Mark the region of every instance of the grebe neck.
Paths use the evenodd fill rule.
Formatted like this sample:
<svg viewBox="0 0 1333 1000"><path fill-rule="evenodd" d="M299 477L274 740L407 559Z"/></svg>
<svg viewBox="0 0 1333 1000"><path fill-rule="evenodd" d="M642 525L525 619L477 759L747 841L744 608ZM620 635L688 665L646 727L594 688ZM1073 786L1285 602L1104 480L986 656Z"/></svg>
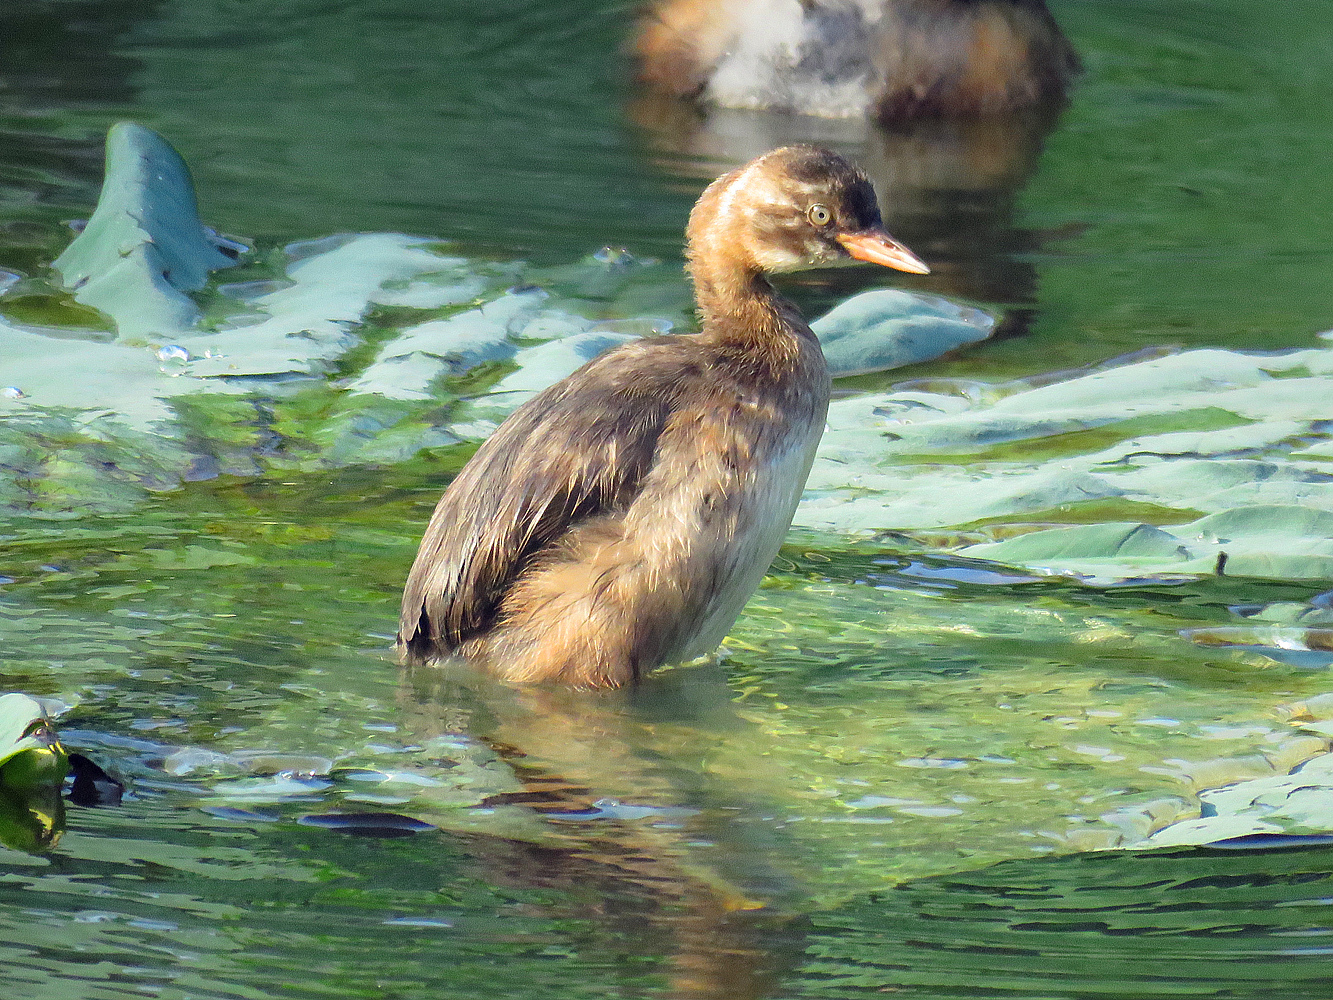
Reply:
<svg viewBox="0 0 1333 1000"><path fill-rule="evenodd" d="M701 324L701 337L718 345L740 349L757 360L764 360L777 367L787 369L796 364L803 353L803 342L818 343L796 306L777 292L765 274L757 267L749 266L723 253L709 253L707 244L702 247L689 247L687 268L693 283Z"/></svg>

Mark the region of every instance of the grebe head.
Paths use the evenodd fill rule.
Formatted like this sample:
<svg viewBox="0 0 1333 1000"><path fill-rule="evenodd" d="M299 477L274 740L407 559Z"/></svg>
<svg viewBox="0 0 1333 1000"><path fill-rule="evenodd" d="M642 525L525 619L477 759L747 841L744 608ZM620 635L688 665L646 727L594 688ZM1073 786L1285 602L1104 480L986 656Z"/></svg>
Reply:
<svg viewBox="0 0 1333 1000"><path fill-rule="evenodd" d="M929 273L929 267L885 231L872 183L860 169L832 151L815 146L799 145L779 148L717 179L706 189L691 214L687 232L692 271L698 272L702 258L714 266L720 257L745 270L774 273L836 263L851 258L919 274Z"/></svg>

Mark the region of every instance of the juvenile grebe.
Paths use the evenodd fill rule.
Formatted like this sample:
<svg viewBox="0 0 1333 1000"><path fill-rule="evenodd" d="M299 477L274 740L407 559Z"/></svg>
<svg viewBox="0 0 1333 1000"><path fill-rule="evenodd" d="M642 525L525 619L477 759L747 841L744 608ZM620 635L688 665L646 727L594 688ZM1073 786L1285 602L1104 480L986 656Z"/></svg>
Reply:
<svg viewBox="0 0 1333 1000"><path fill-rule="evenodd" d="M860 170L830 151L793 145L769 153L713 181L693 208L687 230L687 259L702 323L700 334L645 338L604 354L518 408L482 446L445 492L434 511L405 586L399 632L400 656L418 662L459 654L508 682L558 681L582 687L616 686L635 681L655 666L703 655L715 649L768 569L795 512L825 420L831 382L819 344L795 306L777 294L765 275L852 258L923 274L927 267L884 231L872 185Z"/></svg>
<svg viewBox="0 0 1333 1000"><path fill-rule="evenodd" d="M682 97L699 97L724 107L763 108L834 117L867 115L890 123L916 117L989 115L1060 101L1079 66L1076 54L1041 0L657 0L641 23L634 45L641 79L656 90Z"/></svg>

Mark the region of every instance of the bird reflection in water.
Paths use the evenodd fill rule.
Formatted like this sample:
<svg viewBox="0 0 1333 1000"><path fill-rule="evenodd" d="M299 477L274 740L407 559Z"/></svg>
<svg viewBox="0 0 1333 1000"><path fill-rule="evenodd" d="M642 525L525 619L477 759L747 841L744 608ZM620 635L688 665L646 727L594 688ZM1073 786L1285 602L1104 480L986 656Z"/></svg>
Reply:
<svg viewBox="0 0 1333 1000"><path fill-rule="evenodd" d="M721 668L714 662L658 672L639 686L595 693L550 687L513 688L458 663L404 666L399 692L403 731L419 742L462 735L488 743L513 771L520 788L485 800L492 807L519 805L540 815L547 835L541 845L498 836L465 833L463 841L486 882L518 890L551 890L558 901L543 905L543 914L588 920L598 929L599 945L634 958L661 958L669 987L664 995L683 1000L744 1000L769 996L803 953L807 920L795 914L799 889L788 873L784 847L768 823L747 823L744 818L760 814L765 787L776 791L782 775L766 772L767 758L753 759L744 787L709 769L680 768L684 745L706 759L725 746L761 738L737 714Z"/></svg>

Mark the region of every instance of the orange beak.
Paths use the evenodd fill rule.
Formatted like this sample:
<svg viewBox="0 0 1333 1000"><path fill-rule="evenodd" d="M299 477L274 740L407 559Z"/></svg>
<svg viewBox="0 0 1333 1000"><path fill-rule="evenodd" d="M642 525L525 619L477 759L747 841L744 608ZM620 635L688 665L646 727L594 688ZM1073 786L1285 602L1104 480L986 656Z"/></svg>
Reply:
<svg viewBox="0 0 1333 1000"><path fill-rule="evenodd" d="M860 232L839 234L835 237L853 258L916 274L929 274L931 269L906 247L881 229L871 229Z"/></svg>

